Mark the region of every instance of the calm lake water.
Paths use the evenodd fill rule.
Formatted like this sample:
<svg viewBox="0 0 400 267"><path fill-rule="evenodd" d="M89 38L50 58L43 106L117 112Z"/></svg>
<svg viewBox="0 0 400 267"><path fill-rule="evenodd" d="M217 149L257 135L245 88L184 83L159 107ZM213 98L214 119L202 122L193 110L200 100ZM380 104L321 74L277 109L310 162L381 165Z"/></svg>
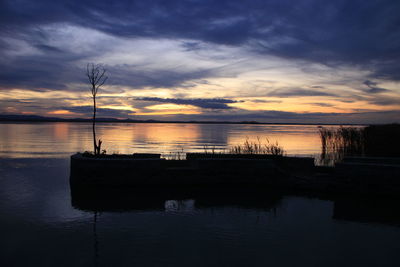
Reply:
<svg viewBox="0 0 400 267"><path fill-rule="evenodd" d="M255 125L233 124L176 124L170 123L166 124L154 123L131 124L113 123L98 123L96 128L98 137L103 140L103 148L109 153L141 153L146 152L161 153L167 155L171 152L204 152L205 148L209 150L223 151L234 145L242 144L247 138L251 141L256 141L258 137L262 143L277 142L291 155L314 155L320 152L321 146L318 134L318 126L314 125ZM9 123L0 125L0 157L35 157L39 155L43 157L65 157L78 151L93 150L91 124L85 123Z"/></svg>
<svg viewBox="0 0 400 267"><path fill-rule="evenodd" d="M124 191L85 198L76 195L69 185L69 153L91 149L90 125L71 123L46 123L42 124L0 124L1 149L0 168L0 266L400 266L399 246L400 234L400 205L396 200L371 200L352 198L316 198L289 195L269 190L253 192L232 191L182 192L140 190ZM241 141L247 136L251 138L258 136L278 140L289 153L302 155L318 153L319 145L316 126L232 125L125 124L100 124L98 130L104 141L107 150L122 153L153 151L167 153L171 151L202 151L204 145L223 148Z"/></svg>

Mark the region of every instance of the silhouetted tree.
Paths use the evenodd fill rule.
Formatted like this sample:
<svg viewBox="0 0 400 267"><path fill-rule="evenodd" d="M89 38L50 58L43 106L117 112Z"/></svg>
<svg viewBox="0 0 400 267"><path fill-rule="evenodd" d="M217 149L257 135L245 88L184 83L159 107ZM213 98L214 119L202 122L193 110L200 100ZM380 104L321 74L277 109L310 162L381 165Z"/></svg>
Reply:
<svg viewBox="0 0 400 267"><path fill-rule="evenodd" d="M86 74L89 80L90 85L90 89L93 99L93 118L92 125L93 135L94 153L95 155L99 155L100 153L102 141L99 139L97 143L96 136L95 126L96 118L96 96L99 88L105 83L108 78L105 74L106 74L106 70L103 66L91 63L90 63L88 64L87 65L87 69Z"/></svg>

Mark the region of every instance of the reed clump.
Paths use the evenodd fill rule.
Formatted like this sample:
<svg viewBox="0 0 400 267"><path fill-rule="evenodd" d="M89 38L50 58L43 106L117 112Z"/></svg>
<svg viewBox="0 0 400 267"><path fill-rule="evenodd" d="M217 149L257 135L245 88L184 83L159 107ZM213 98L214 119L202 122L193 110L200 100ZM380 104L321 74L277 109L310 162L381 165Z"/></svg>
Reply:
<svg viewBox="0 0 400 267"><path fill-rule="evenodd" d="M400 124L390 124L388 125L373 125L365 127L342 127L335 129L319 128L319 133L321 141L321 160L337 162L348 156L391 157L400 157Z"/></svg>
<svg viewBox="0 0 400 267"><path fill-rule="evenodd" d="M331 158L333 157L334 161L340 160L345 156L363 155L365 150L364 135L364 128L346 127L341 127L337 129L329 129L321 127L320 126L319 131L321 142L322 159Z"/></svg>
<svg viewBox="0 0 400 267"><path fill-rule="evenodd" d="M275 143L271 143L267 138L265 142L263 142L258 136L256 141L252 141L247 138L244 142L243 144L236 145L232 147L229 148L229 153L232 154L260 154L267 155L282 156L286 153L283 147L276 142Z"/></svg>
<svg viewBox="0 0 400 267"><path fill-rule="evenodd" d="M222 154L223 152L223 150L217 150L217 149L214 144L214 146L213 146L205 145L203 146L204 154L218 154L216 153Z"/></svg>

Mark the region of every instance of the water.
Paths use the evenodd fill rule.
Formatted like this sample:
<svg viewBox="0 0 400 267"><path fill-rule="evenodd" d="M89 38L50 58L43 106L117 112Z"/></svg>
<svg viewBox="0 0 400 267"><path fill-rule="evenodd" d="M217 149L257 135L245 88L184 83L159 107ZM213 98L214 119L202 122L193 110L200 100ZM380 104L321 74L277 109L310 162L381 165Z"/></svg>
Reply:
<svg viewBox="0 0 400 267"><path fill-rule="evenodd" d="M214 191L201 192L141 191L119 190L114 194L106 193L81 195L70 189L68 153L80 150L80 145L90 148L90 133L82 134L89 126L85 124L6 124L1 126L0 197L0 266L400 266L399 254L400 226L399 202L392 200L373 200L346 198L316 198L289 195L273 191L249 192ZM171 135L160 137L148 131L164 125L118 125L101 125L104 141L117 146L121 153L139 147L138 143L148 140L155 149L163 144L162 150L175 147L176 140L191 145L191 149L204 143L227 145L247 135L256 136L265 129L254 126L236 125L174 125L170 126ZM287 136L302 136L316 126L306 126L299 130L293 127L276 126L279 132L274 135L282 140L291 140ZM319 148L308 143L292 146L293 153L305 154L311 153ZM132 127L137 129L136 134L127 134ZM111 133L119 133L123 141L115 142L119 137ZM84 141L79 141L78 135L85 135ZM202 128L202 133L191 134ZM198 140L194 146L189 140ZM121 148L121 144L126 144L129 148ZM308 147L304 151L298 147Z"/></svg>
<svg viewBox="0 0 400 267"><path fill-rule="evenodd" d="M157 123L135 124L109 123L98 123L96 128L98 137L103 140L103 148L109 153L143 153L147 152L167 154L171 152L204 152L205 148L209 150L222 151L232 146L241 144L248 138L252 141L256 141L258 137L262 143L267 143L267 139L272 143L278 142L291 155L312 155L320 153L321 146L318 134L318 127L314 125L255 125L233 124L161 124ZM0 125L0 156L17 158L22 157L65 157L78 151L93 151L91 123L9 123Z"/></svg>

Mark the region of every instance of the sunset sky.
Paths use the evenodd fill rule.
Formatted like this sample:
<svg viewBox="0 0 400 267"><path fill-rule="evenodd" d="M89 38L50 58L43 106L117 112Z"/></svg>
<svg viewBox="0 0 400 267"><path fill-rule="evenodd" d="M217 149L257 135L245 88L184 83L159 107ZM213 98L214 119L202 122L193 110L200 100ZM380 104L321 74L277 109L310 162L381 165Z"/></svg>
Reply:
<svg viewBox="0 0 400 267"><path fill-rule="evenodd" d="M136 1L36 0L0 0L0 114L28 114L66 118L89 117L92 110L88 83L85 71L87 63L102 64L107 70L108 82L100 89L98 97L99 117L172 120L219 120L236 121L253 120L262 122L365 123L381 123L400 122L400 1L344 0L327 1L315 0L214 0L167 1L157 0Z"/></svg>

